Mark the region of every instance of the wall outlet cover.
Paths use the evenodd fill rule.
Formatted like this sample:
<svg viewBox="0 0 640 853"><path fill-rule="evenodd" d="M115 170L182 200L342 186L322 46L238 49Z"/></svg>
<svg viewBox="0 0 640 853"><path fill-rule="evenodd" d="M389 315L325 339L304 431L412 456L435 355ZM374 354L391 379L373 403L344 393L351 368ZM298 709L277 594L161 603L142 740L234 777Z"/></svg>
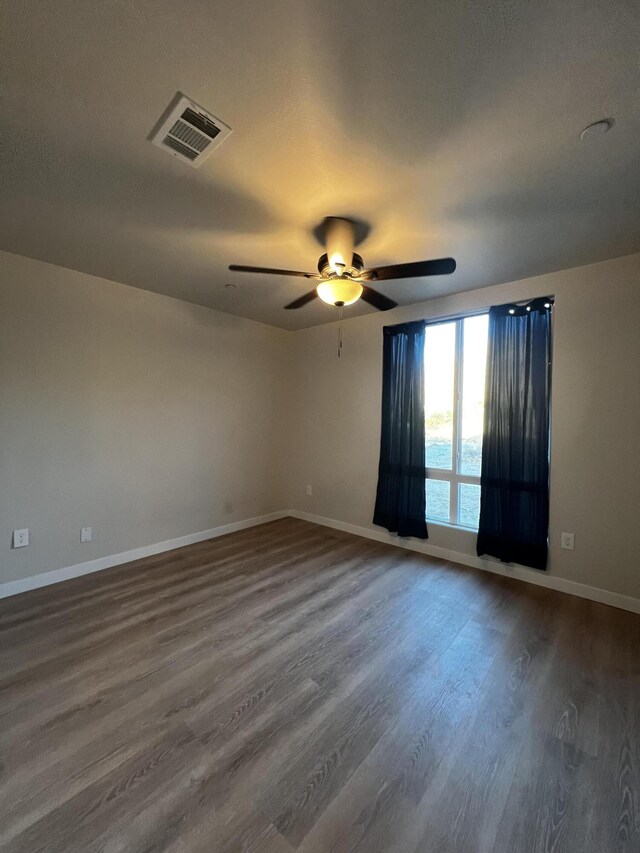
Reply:
<svg viewBox="0 0 640 853"><path fill-rule="evenodd" d="M561 532L561 548L568 550L574 550L574 533Z"/></svg>
<svg viewBox="0 0 640 853"><path fill-rule="evenodd" d="M313 492L312 487L312 485L307 485L306 488L306 495L308 496L312 496Z"/></svg>
<svg viewBox="0 0 640 853"><path fill-rule="evenodd" d="M25 529L17 529L13 531L13 547L18 548L25 547L29 545L29 531L26 527Z"/></svg>
<svg viewBox="0 0 640 853"><path fill-rule="evenodd" d="M92 538L92 527L82 527L81 530L80 539L81 543L91 542Z"/></svg>

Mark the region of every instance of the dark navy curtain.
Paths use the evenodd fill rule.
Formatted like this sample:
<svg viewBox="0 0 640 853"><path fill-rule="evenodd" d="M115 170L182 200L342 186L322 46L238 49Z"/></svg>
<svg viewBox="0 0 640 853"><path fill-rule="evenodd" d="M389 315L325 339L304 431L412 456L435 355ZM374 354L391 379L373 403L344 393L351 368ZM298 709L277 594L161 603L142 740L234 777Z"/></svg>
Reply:
<svg viewBox="0 0 640 853"><path fill-rule="evenodd" d="M383 376L381 442L377 493L373 522L403 536L427 539L425 484L424 361L425 326L424 320L383 328Z"/></svg>
<svg viewBox="0 0 640 853"><path fill-rule="evenodd" d="M550 404L551 298L541 298L524 305L507 305L492 307L489 313L489 326L481 480L481 501L477 553L492 555L505 562L513 562L539 569L546 569L548 544L549 497L549 408Z"/></svg>

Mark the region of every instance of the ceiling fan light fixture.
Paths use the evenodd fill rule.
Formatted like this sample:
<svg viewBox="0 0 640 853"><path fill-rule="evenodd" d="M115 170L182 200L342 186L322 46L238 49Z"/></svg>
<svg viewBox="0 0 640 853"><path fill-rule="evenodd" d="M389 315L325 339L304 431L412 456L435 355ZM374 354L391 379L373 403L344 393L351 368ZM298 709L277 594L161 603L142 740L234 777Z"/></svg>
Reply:
<svg viewBox="0 0 640 853"><path fill-rule="evenodd" d="M317 293L321 300L330 305L349 305L354 303L362 296L363 290L363 285L348 278L341 278L339 279L334 279L320 283L317 287Z"/></svg>

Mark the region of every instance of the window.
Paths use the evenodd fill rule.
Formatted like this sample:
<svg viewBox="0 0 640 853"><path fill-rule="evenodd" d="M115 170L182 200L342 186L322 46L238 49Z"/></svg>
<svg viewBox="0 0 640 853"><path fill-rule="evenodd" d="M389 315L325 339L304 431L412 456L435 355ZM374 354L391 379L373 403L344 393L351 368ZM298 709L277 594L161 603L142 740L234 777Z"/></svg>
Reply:
<svg viewBox="0 0 640 853"><path fill-rule="evenodd" d="M427 325L425 341L425 394L426 492L427 519L477 530L480 510L480 483L488 322L488 313L454 320Z"/></svg>

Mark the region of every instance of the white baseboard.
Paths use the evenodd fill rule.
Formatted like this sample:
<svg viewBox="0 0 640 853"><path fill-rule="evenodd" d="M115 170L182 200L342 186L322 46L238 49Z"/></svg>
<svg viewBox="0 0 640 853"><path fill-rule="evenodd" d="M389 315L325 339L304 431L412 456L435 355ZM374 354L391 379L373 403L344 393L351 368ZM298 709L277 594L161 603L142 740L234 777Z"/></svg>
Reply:
<svg viewBox="0 0 640 853"><path fill-rule="evenodd" d="M381 530L375 530L296 510L289 510L288 515L297 518L398 547L491 572L580 597L636 613L640 613L640 599L580 583L523 567L506 565L490 558L483 558L432 545L426 542L398 537Z"/></svg>
<svg viewBox="0 0 640 853"><path fill-rule="evenodd" d="M427 542L394 536L385 531L380 531L296 510L282 510L206 530L67 567L29 577L0 584L0 599L151 556L289 516L416 552L480 569L577 596L640 614L640 599L557 577L523 567L506 565L499 562L432 545Z"/></svg>
<svg viewBox="0 0 640 853"><path fill-rule="evenodd" d="M282 510L260 516L239 521L165 541L104 557L25 578L11 581L0 584L0 599L24 592L113 567L206 540L252 527L288 516L290 512Z"/></svg>

